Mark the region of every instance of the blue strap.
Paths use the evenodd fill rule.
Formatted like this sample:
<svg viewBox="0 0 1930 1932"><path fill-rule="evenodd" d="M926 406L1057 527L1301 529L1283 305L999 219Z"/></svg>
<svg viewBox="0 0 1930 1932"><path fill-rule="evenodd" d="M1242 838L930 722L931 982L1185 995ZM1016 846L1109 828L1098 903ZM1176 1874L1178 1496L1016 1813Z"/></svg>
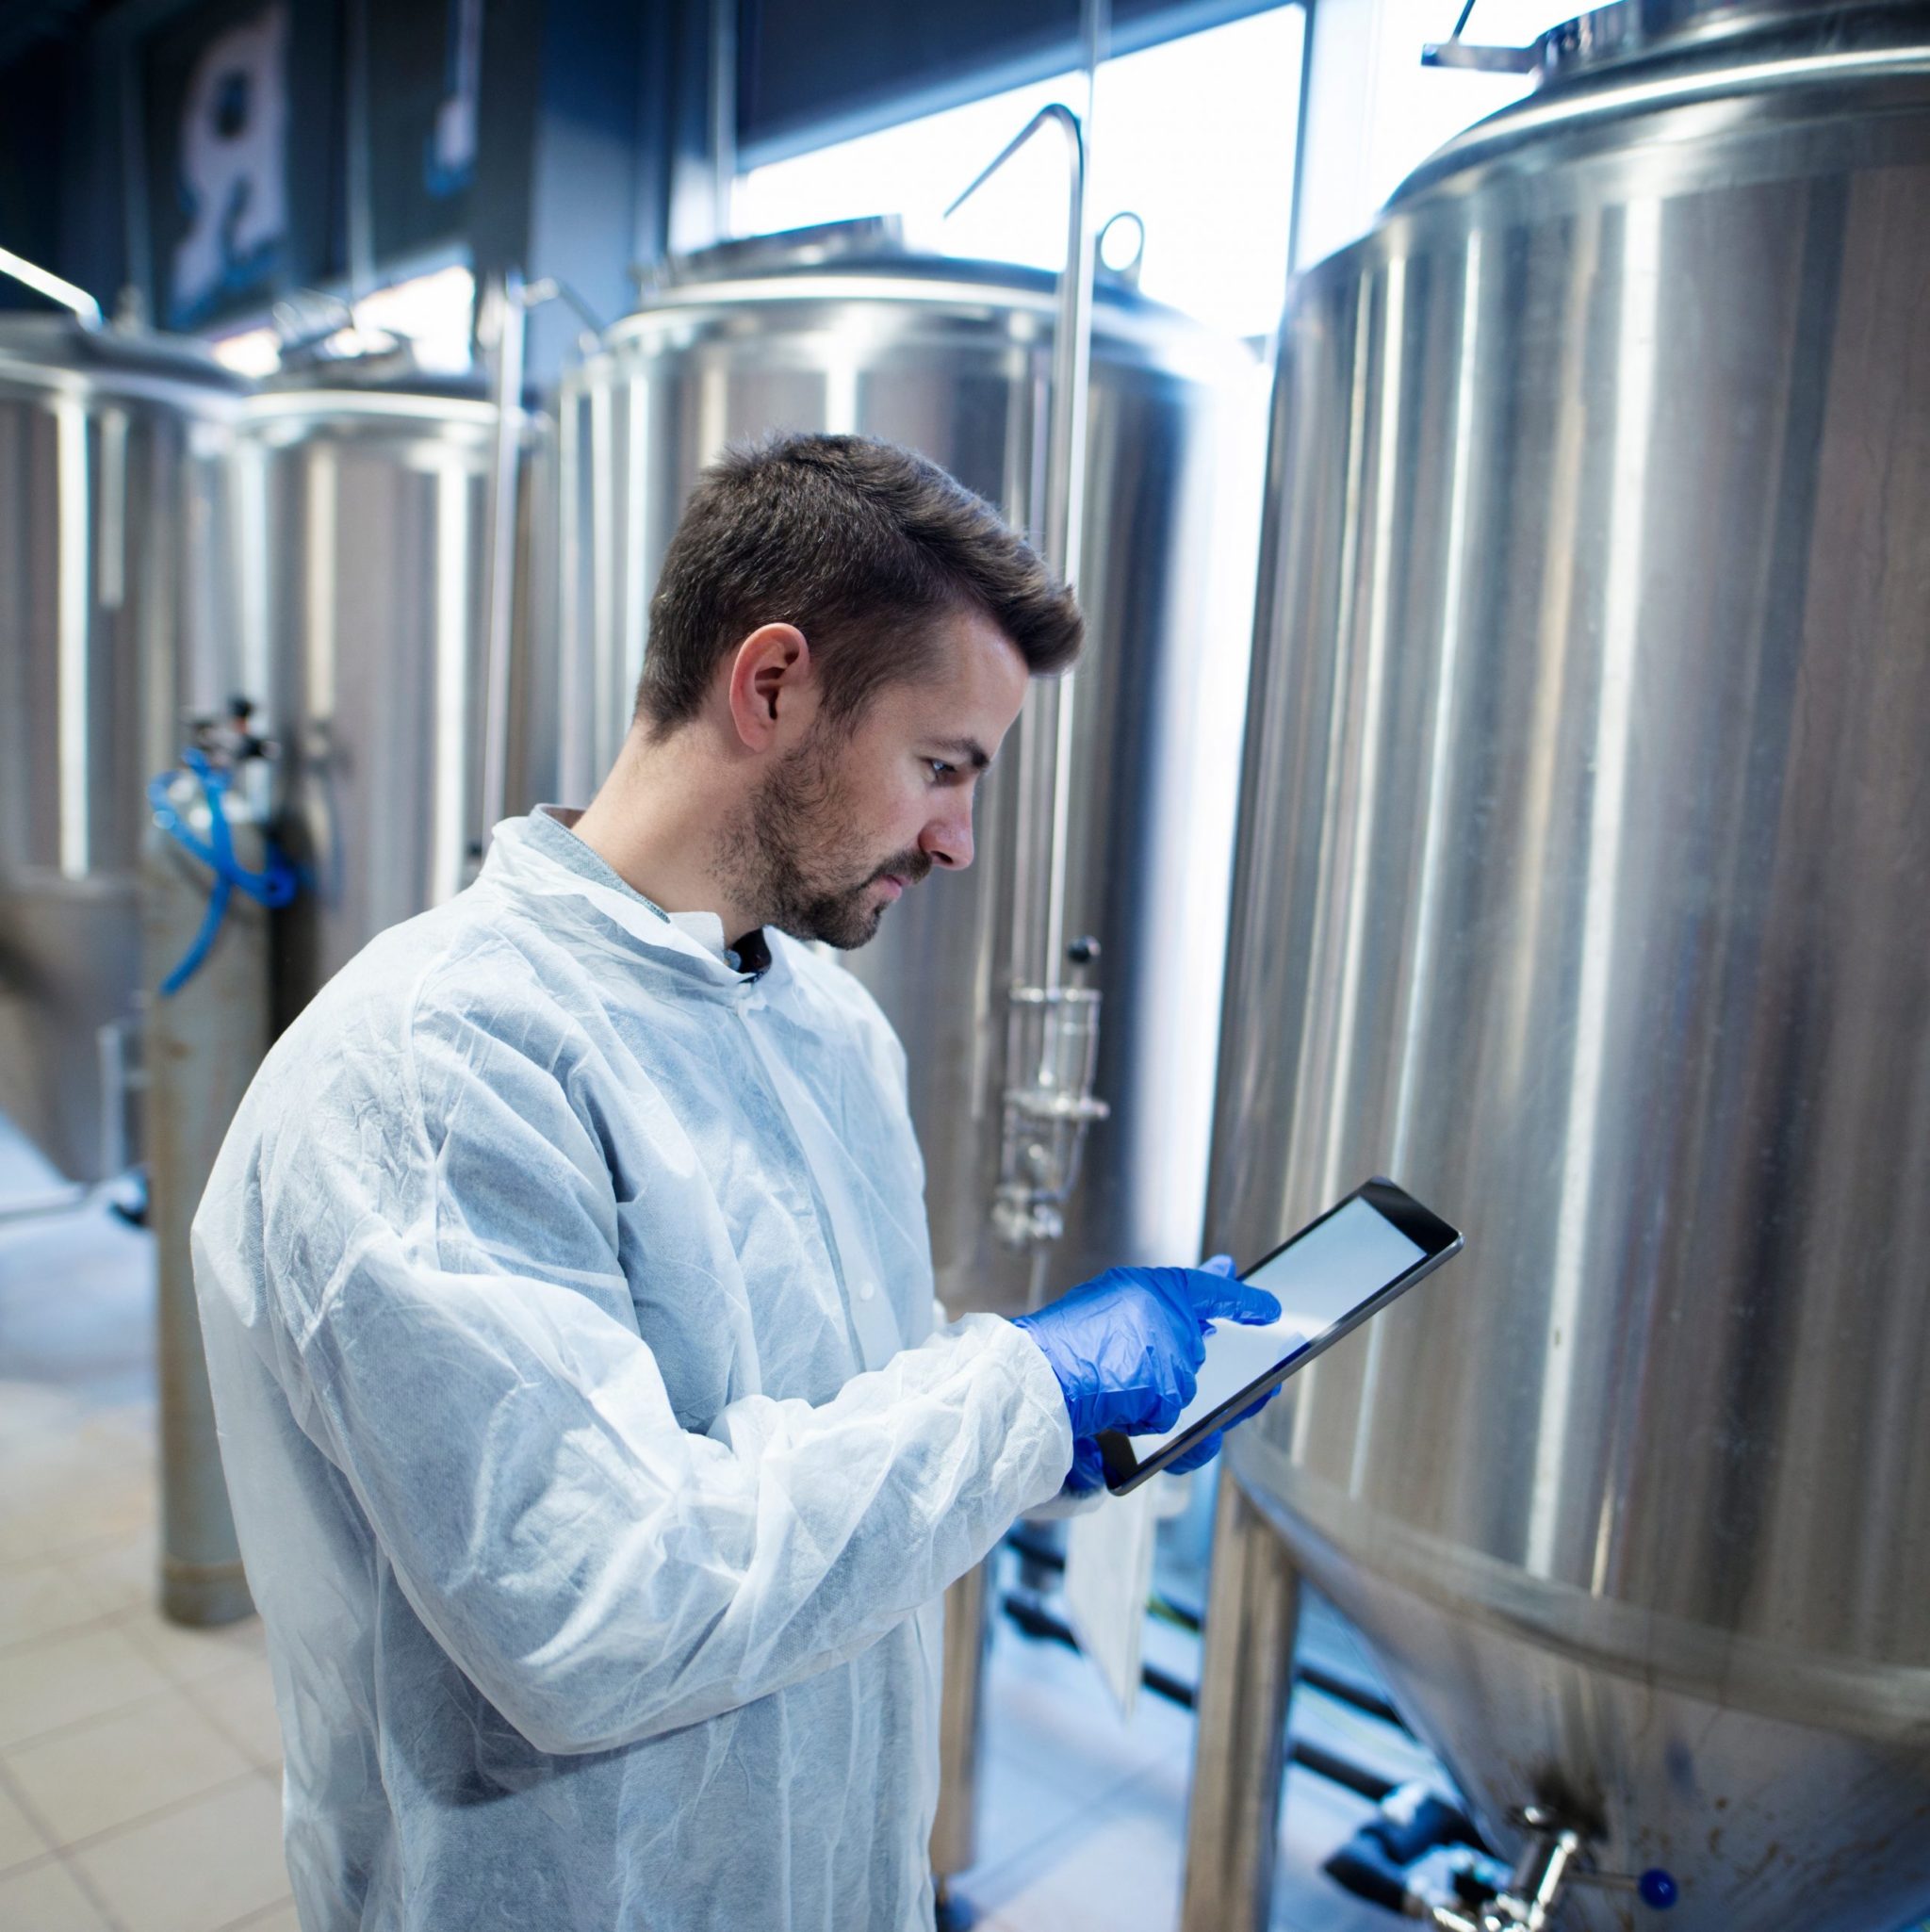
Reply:
<svg viewBox="0 0 1930 1932"><path fill-rule="evenodd" d="M188 748L183 761L199 781L210 809L210 839L201 838L176 811L169 793L178 772L165 772L149 780L148 794L156 826L214 872L214 882L201 928L182 959L159 985L164 997L177 992L204 962L220 929L236 888L265 908L280 908L293 901L299 883L298 873L270 839L265 842L265 863L259 872L242 867L236 856L223 802L230 783L227 772L211 765L201 751Z"/></svg>

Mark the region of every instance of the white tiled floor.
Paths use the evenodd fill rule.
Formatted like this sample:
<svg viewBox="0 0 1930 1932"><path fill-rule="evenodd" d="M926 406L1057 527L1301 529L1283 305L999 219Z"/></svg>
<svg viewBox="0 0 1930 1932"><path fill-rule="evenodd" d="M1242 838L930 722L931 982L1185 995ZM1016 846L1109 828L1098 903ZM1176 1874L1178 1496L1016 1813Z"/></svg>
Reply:
<svg viewBox="0 0 1930 1932"><path fill-rule="evenodd" d="M980 1932L1171 1932L1177 1922L1193 1728L1190 1715L1158 1697L1143 1696L1130 1723L1120 1719L1078 1657L1059 1646L1030 1641L1006 1625L995 1633L989 1698L978 1863L952 1887L958 1899L977 1912ZM1289 1776L1271 1932L1388 1932L1401 1921L1351 1899L1321 1875L1317 1866L1370 1812L1365 1801L1298 1769Z"/></svg>
<svg viewBox="0 0 1930 1932"><path fill-rule="evenodd" d="M181 1631L154 1609L156 1511L150 1251L146 1240L98 1209L55 1220L0 1222L0 1929L17 1932L261 1932L295 1924L279 1844L279 1746L257 1620L213 1631Z"/></svg>
<svg viewBox="0 0 1930 1932"><path fill-rule="evenodd" d="M103 1211L31 1222L5 1220L8 1145L0 1123L0 1932L297 1932L279 1842L279 1742L257 1620L211 1632L166 1625L154 1608L156 1510L150 1246ZM1076 1656L1005 1627L994 1641L978 1864L955 1886L986 1932L1170 1932L1176 1922L1192 1724L1189 1715L1151 1696L1123 1723ZM1299 1772L1291 1780L1273 1932L1384 1932L1395 1921L1348 1899L1317 1875L1318 1861L1355 1827L1365 1805Z"/></svg>

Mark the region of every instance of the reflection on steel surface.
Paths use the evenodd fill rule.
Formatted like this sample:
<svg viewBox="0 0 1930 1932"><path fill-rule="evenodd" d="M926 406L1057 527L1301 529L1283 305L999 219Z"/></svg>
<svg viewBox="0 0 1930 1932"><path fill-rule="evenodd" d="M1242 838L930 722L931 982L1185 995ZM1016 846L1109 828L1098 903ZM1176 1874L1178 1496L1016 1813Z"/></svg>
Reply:
<svg viewBox="0 0 1930 1932"><path fill-rule="evenodd" d="M1891 1924L1930 1895L1930 844L1922 747L1930 737L1930 375L1921 296L1930 272L1930 10L1912 4L1810 10L1669 1L1671 24L1596 78L1578 53L1560 82L1466 135L1416 173L1368 237L1303 278L1283 345L1207 1232L1215 1246L1261 1253L1364 1171L1385 1170L1462 1220L1473 1258L1460 1279L1400 1304L1313 1369L1229 1453L1304 1569L1373 1639L1404 1708L1455 1769L1500 1843L1522 1843L1509 1813L1536 1801L1578 1826L1603 1870L1674 1874L1684 1932ZM1571 1891L1559 1922L1596 1932L1651 1923L1636 1894Z"/></svg>

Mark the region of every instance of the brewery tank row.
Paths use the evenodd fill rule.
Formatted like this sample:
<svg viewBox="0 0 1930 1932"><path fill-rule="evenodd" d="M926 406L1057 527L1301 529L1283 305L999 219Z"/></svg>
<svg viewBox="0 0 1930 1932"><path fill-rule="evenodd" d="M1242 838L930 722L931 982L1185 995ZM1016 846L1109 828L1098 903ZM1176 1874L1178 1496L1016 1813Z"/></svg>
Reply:
<svg viewBox="0 0 1930 1932"><path fill-rule="evenodd" d="M1232 1449L1219 1570L1252 1577L1262 1539L1342 1605L1505 1853L1557 1819L1595 1870L1560 1893L1557 1924L1632 1929L1658 1908L1626 1878L1666 1871L1680 1925L1877 1931L1930 1899L1930 1531L1924 1302L1912 1274L1930 1146L1920 746L1930 714L1920 628L1930 563L1930 376L1916 319L1930 216L1930 17L1916 4L1795 9L1760 0L1624 0L1544 41L1539 90L1424 166L1361 242L1300 278L1282 333L1262 519L1259 405L1243 351L1119 285L1094 301L1087 514L1075 567L1093 638L1076 682L1063 909L1068 984L1101 995L1082 1173L1045 1268L994 1230L1022 846L1014 759L987 789L975 871L910 898L852 959L910 1046L940 1289L950 1306L1014 1308L1107 1262L1198 1253L1260 1253L1370 1171L1391 1171L1468 1229L1468 1255L1316 1367ZM82 1177L106 1164L97 1042L133 995L132 874L148 776L173 761L187 719L243 692L277 746L281 831L306 889L278 923L279 1018L376 928L459 888L498 809L585 795L627 725L655 566L695 470L734 436L786 428L851 430L911 443L1035 530L1043 511L1055 320L1052 277L908 255L868 235L688 263L612 330L518 433L513 565L499 569L500 419L486 396L428 385L393 360L310 370L256 393L147 337L9 321L0 350L0 515L21 582L0 773L0 883L9 909L0 1000L3 1103ZM1214 1729L1212 1680L1282 1683L1253 1651L1291 1641L1280 1601L1215 1584L1192 1826L1194 1853L1278 1774L1278 1722ZM1188 1878L1187 1930L1266 1922L1259 1858ZM490 603L509 587L510 706L491 705Z"/></svg>

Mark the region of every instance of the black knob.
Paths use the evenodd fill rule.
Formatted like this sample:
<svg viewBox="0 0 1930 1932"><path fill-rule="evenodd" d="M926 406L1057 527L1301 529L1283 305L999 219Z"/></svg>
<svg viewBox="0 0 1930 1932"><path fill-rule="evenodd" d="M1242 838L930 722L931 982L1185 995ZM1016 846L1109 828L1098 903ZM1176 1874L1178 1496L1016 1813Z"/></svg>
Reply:
<svg viewBox="0 0 1930 1932"><path fill-rule="evenodd" d="M1095 937L1086 936L1072 941L1068 947L1067 958L1073 966L1088 966L1097 961L1102 951L1100 942Z"/></svg>

